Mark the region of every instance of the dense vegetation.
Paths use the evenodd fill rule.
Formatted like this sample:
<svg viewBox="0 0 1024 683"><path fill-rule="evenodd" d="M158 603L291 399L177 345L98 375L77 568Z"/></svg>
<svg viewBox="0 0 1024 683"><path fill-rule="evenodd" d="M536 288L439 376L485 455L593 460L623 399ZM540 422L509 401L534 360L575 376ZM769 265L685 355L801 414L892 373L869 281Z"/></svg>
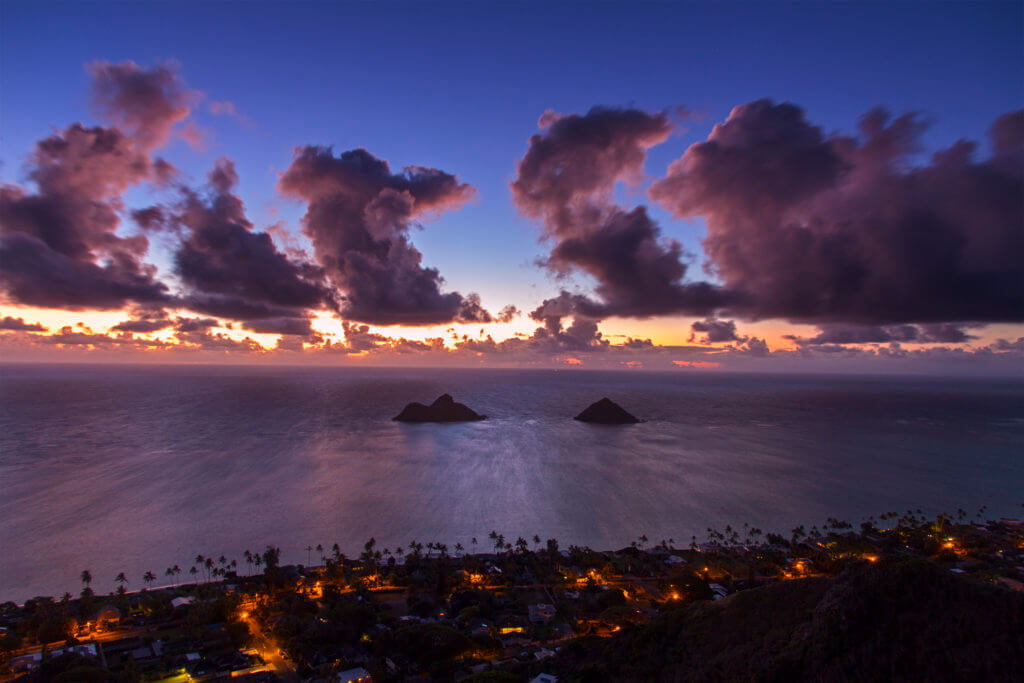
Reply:
<svg viewBox="0 0 1024 683"><path fill-rule="evenodd" d="M558 672L562 680L752 680L775 681L808 680L851 681L902 680L1019 680L1024 667L1024 595L956 576L930 562L914 559L853 566L836 577L819 577L776 583L738 593L718 602L700 601L683 608L667 611L651 622L623 632L610 639L584 638L568 644L548 670Z"/></svg>

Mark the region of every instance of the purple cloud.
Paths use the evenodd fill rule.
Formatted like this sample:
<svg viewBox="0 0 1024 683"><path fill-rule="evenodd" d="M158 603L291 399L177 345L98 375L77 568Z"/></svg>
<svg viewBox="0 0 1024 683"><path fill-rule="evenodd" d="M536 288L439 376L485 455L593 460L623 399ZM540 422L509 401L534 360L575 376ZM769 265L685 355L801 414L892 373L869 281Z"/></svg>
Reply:
<svg viewBox="0 0 1024 683"><path fill-rule="evenodd" d="M976 162L974 144L963 140L919 166L912 162L925 124L913 114L895 118L876 108L861 119L859 137L828 136L808 122L799 107L762 100L736 107L725 122L716 126L706 141L692 145L651 188L650 196L679 218L704 217L709 229L704 244L709 267L728 288L745 296L729 310L753 318L783 318L796 321L874 324L1024 321L1024 209L1024 147L1020 112L1000 118L993 130L995 157Z"/></svg>
<svg viewBox="0 0 1024 683"><path fill-rule="evenodd" d="M408 167L401 173L392 173L388 163L359 148L335 156L330 148L308 146L299 148L289 168L282 175L278 186L284 194L305 200L308 205L302 227L314 246L316 255L333 284L344 292L339 310L346 319L382 325L400 324L421 325L454 322L491 322L494 318L481 307L478 296L441 292L443 281L437 269L422 266L422 255L409 240L410 227L427 218L461 206L474 195L475 190L452 175L434 168Z"/></svg>

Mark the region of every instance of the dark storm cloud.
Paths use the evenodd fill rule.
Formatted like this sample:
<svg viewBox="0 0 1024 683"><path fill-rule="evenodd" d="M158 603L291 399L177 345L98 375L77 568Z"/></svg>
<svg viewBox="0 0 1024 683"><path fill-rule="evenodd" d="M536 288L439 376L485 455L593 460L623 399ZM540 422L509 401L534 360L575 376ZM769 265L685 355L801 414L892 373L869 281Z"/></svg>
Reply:
<svg viewBox="0 0 1024 683"><path fill-rule="evenodd" d="M409 228L417 222L465 204L474 194L475 189L442 170L413 166L393 175L387 162L362 149L349 150L336 157L330 148L309 146L298 148L291 164L279 181L281 191L309 203L302 225L332 283L344 292L339 310L346 319L381 325L401 324L420 325L454 322L492 322L492 316L481 307L478 296L441 292L443 281L437 269L422 267L422 255L409 241Z"/></svg>
<svg viewBox="0 0 1024 683"><path fill-rule="evenodd" d="M155 268L141 263L134 253L119 251L109 253L101 266L88 258L74 258L53 249L37 238L16 232L0 236L0 284L9 300L15 303L48 308L62 308L71 310L92 309L117 309L132 301L162 303L170 299L166 285L155 280Z"/></svg>
<svg viewBox="0 0 1024 683"><path fill-rule="evenodd" d="M310 336L314 334L311 325L311 320L307 318L283 317L281 318L270 318L245 321L242 326L247 330L258 333L277 334L287 335Z"/></svg>
<svg viewBox="0 0 1024 683"><path fill-rule="evenodd" d="M145 208L131 211L132 218L139 227L145 231L158 231L163 230L166 226L167 217L163 208L159 206L153 206Z"/></svg>
<svg viewBox="0 0 1024 683"><path fill-rule="evenodd" d="M187 118L198 94L187 89L175 69L169 64L160 64L147 70L130 61L115 64L100 61L91 64L86 68L92 76L92 94L95 105L108 119L133 136L144 150L154 149L166 143L173 127Z"/></svg>
<svg viewBox="0 0 1024 683"><path fill-rule="evenodd" d="M819 334L813 337L801 337L794 335L784 335L785 338L792 340L801 346L885 343L895 342L932 344L937 343L963 343L978 338L966 332L966 327L978 327L977 323L971 326L963 323L933 323L918 325L905 324L901 325L871 326L836 323L819 324Z"/></svg>
<svg viewBox="0 0 1024 683"><path fill-rule="evenodd" d="M730 300L716 287L706 283L684 283L687 270L682 247L677 241L663 238L659 227L651 219L643 206L628 210L614 204L613 192L617 182L638 183L642 178L647 149L666 140L673 127L665 114L596 107L584 115L558 115L548 112L538 122L545 131L531 137L528 150L518 165L517 176L511 185L516 206L524 214L543 223L545 237L554 244L549 255L540 263L561 276L580 270L596 278L597 300L577 296L566 314L576 312L594 318L613 316L644 317L676 313L707 314Z"/></svg>
<svg viewBox="0 0 1024 683"><path fill-rule="evenodd" d="M861 118L859 137L829 136L807 121L800 107L763 100L736 107L725 123L716 126L705 142L694 144L669 169L667 177L653 184L649 195L680 218L704 217L709 230L704 245L710 267L730 290L742 292L747 299L729 307L732 312L755 318L778 318L817 323L869 324L1024 321L1024 238L1024 119L1019 112L999 118L992 130L994 157L976 162L976 145L962 140L922 165L913 164L924 125L915 114L893 118L878 108Z"/></svg>
<svg viewBox="0 0 1024 683"><path fill-rule="evenodd" d="M122 237L115 233L120 224L121 197L128 188L144 181L164 181L173 168L165 162L150 159L147 146L116 128L88 127L75 123L63 131L38 142L31 156L28 176L36 185L35 193L13 185L0 186L0 284L10 301L44 307L117 309L129 301L162 302L169 298L166 286L155 280L155 269L141 261L149 245L144 236Z"/></svg>
<svg viewBox="0 0 1024 683"><path fill-rule="evenodd" d="M260 325L260 331L269 331L273 328L288 329L290 334L302 326L309 332L308 310L328 304L331 298L323 285L321 269L311 264L293 260L278 251L268 233L254 231L252 224L247 218L240 198L231 192L239 179L230 160L220 159L208 176L212 192L205 198L190 190L183 190L184 197L174 215L175 224L181 228L183 237L175 252L175 269L187 289L183 304L189 309L221 317L242 320L265 319L269 321Z"/></svg>
<svg viewBox="0 0 1024 683"><path fill-rule="evenodd" d="M115 325L110 329L113 331L139 333L150 333L171 327L174 323L165 310L161 309L155 310L143 310L136 311L131 320L124 321Z"/></svg>
<svg viewBox="0 0 1024 683"><path fill-rule="evenodd" d="M219 321L213 318L178 317L175 321L174 326L176 332L181 333L186 333L199 332L219 325Z"/></svg>
<svg viewBox="0 0 1024 683"><path fill-rule="evenodd" d="M708 344L732 341L742 341L746 339L737 335L736 325L734 320L722 320L710 318L701 321L694 321L691 325L691 334L689 341L693 342L698 333L704 334L700 341L704 344Z"/></svg>
<svg viewBox="0 0 1024 683"><path fill-rule="evenodd" d="M39 323L27 323L23 318L19 317L4 316L0 321L0 330L11 331L44 332L47 329Z"/></svg>

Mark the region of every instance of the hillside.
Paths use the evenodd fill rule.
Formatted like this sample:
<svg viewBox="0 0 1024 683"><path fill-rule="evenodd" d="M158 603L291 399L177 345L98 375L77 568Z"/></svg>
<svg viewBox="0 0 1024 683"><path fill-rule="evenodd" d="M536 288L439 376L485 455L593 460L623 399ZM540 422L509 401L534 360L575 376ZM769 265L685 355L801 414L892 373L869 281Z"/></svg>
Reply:
<svg viewBox="0 0 1024 683"><path fill-rule="evenodd" d="M1017 680L1024 669L1024 595L957 576L924 561L903 561L882 566L870 565L853 568L836 577L787 581L741 592L717 602L704 601L664 614L647 624L605 640L586 638L566 647L548 671L557 670L561 680L659 680L663 681L740 680L784 681L789 680L862 681L889 680Z"/></svg>

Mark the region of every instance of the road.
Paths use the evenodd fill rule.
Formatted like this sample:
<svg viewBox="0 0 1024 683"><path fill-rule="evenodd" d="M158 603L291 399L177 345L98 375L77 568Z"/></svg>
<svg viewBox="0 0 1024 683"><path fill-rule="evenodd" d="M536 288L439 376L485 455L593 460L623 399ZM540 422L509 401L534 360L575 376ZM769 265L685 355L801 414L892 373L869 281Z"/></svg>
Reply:
<svg viewBox="0 0 1024 683"><path fill-rule="evenodd" d="M266 663L273 667L275 674L286 683L298 683L299 679L294 670L284 658L278 646L265 633L253 616L247 615L244 620L248 626L256 648Z"/></svg>

